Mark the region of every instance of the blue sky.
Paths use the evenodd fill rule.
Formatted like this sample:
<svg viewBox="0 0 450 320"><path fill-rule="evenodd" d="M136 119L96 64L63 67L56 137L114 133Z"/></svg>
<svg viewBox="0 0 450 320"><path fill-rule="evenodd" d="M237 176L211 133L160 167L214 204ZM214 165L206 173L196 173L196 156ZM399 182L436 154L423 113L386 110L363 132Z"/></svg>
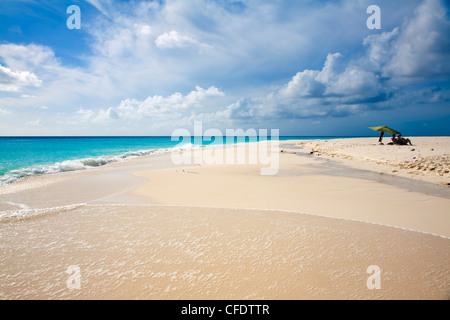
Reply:
<svg viewBox="0 0 450 320"><path fill-rule="evenodd" d="M450 135L450 17L448 0L342 0L338 1L296 0L170 0L166 1L68 0L0 0L0 135L170 135L177 128L191 129L195 120L203 122L203 128L234 129L280 129L280 135L357 136L378 135L367 126L388 125L407 135ZM381 30L367 28L367 8L374 4L381 8ZM70 5L77 5L81 12L81 29L67 29L66 22L70 15L66 11Z"/></svg>

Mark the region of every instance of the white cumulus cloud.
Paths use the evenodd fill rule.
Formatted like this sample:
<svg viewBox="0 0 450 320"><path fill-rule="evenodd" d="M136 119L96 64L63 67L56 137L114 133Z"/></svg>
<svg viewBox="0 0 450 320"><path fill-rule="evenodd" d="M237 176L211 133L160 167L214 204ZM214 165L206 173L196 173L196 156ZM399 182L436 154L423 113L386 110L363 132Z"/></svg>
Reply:
<svg viewBox="0 0 450 320"><path fill-rule="evenodd" d="M389 33L384 33L379 36L373 36L369 37L365 40L365 44L369 46L370 57L371 61L375 62L381 66L381 72L384 77L395 78L421 79L434 77L439 78L450 76L450 21L448 18L448 11L440 0L426 0L416 8L414 16L407 20L399 30L397 28Z"/></svg>
<svg viewBox="0 0 450 320"><path fill-rule="evenodd" d="M158 48L178 48L185 47L191 45L199 45L199 43L195 38L188 35L184 35L174 30L172 30L172 31L161 34L155 41L155 45L156 44Z"/></svg>
<svg viewBox="0 0 450 320"><path fill-rule="evenodd" d="M348 60L339 52L329 53L321 70L303 70L294 75L287 84L271 91L263 97L242 99L228 106L224 111L215 114L235 120L259 120L322 117L341 117L364 111L404 105L420 101L437 102L445 99L441 91L409 89L408 84L419 84L428 79L446 79L450 73L450 22L445 8L440 0L425 0L415 11L414 15L400 27L396 27L391 31L369 36L363 40L364 51L360 57Z"/></svg>
<svg viewBox="0 0 450 320"><path fill-rule="evenodd" d="M15 92L19 92L24 87L38 87L42 85L42 81L33 73L28 71L14 71L9 68L0 65L0 91Z"/></svg>
<svg viewBox="0 0 450 320"><path fill-rule="evenodd" d="M185 96L178 92L166 97L157 95L149 97L142 101L134 99L128 99L122 100L118 106L105 109L101 109L97 112L87 109L80 109L77 113L81 121L103 122L118 119L131 119L135 120L144 119L158 120L173 121L180 117L184 117L186 113L191 113L194 109L203 107L206 99L210 97L223 97L225 94L213 85L206 90L198 86Z"/></svg>

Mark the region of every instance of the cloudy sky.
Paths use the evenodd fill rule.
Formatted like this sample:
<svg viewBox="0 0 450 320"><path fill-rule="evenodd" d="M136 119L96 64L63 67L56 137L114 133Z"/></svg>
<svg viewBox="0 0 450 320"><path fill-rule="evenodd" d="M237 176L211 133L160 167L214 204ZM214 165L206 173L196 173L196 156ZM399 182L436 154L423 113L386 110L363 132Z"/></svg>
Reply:
<svg viewBox="0 0 450 320"><path fill-rule="evenodd" d="M71 0L0 0L0 135L170 135L177 128L191 129L195 120L203 121L203 128L280 129L280 135L359 136L376 135L367 126L388 125L407 135L450 135L450 4L444 0L276 0L169 0L165 1ZM381 10L381 29L369 29L367 7L376 4ZM72 13L66 10L72 5L80 7L81 29L68 29L67 22Z"/></svg>

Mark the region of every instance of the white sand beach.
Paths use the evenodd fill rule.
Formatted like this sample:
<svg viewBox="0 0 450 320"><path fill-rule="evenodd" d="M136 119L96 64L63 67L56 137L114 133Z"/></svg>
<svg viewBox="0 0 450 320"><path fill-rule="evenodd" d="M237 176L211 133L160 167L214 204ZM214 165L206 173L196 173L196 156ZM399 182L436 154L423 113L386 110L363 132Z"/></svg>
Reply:
<svg viewBox="0 0 450 320"><path fill-rule="evenodd" d="M450 140L446 137L413 137L412 140L413 145L387 145L391 138L384 138L384 144L380 145L377 139L373 138L343 139L330 140L300 141L297 144L316 156L322 156L334 159L352 167L386 173L399 176L450 186Z"/></svg>
<svg viewBox="0 0 450 320"><path fill-rule="evenodd" d="M278 174L271 176L261 176L261 165L245 164L210 164L175 166L169 156L150 156L80 172L31 177L0 189L1 236L0 255L0 299L357 299L448 299L450 292L450 201L448 165L450 137L413 138L413 146L379 146L376 138L328 140L324 141L286 141L280 143ZM79 288L69 289L67 269L75 265L80 273ZM368 288L370 265L381 269L379 288Z"/></svg>

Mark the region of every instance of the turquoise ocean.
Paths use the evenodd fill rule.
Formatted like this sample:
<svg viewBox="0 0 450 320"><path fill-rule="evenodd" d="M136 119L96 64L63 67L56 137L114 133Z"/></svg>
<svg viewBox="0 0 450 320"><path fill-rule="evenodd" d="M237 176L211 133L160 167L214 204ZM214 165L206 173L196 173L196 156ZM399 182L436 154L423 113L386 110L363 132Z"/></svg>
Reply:
<svg viewBox="0 0 450 320"><path fill-rule="evenodd" d="M213 144L222 144L244 142L244 138L235 137L233 142L224 138L219 141L209 141L205 138L200 141L192 137L190 143L183 139L172 141L172 137L0 137L0 186L14 182L21 178L32 175L81 170L91 167L96 167L141 156L168 153L177 149L193 148ZM339 137L290 137L279 137L279 141L319 139L330 139ZM247 136L246 142L250 141Z"/></svg>

